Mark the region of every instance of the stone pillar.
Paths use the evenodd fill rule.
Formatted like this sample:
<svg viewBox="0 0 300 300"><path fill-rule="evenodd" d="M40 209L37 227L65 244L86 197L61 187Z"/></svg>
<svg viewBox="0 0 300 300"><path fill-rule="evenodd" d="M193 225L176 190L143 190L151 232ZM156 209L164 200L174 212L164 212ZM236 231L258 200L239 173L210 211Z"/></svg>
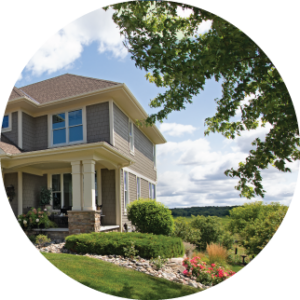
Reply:
<svg viewBox="0 0 300 300"><path fill-rule="evenodd" d="M75 234L85 233L96 232L100 232L100 212L98 211L68 211L68 223L69 233L70 235Z"/></svg>
<svg viewBox="0 0 300 300"><path fill-rule="evenodd" d="M83 210L86 211L94 211L96 210L95 199L95 161L93 160L84 160L83 163L83 174L84 178L83 191Z"/></svg>
<svg viewBox="0 0 300 300"><path fill-rule="evenodd" d="M71 162L72 168L72 210L75 211L80 211L82 210L81 197L82 174L81 169L81 162L79 161L73 161L75 162Z"/></svg>

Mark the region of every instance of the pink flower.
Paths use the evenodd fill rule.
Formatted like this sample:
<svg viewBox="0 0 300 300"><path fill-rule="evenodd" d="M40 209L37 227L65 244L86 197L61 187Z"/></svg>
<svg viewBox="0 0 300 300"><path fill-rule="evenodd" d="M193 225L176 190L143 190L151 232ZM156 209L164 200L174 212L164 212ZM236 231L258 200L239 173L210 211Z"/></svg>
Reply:
<svg viewBox="0 0 300 300"><path fill-rule="evenodd" d="M188 271L186 270L184 270L183 273L184 275L188 275Z"/></svg>
<svg viewBox="0 0 300 300"><path fill-rule="evenodd" d="M216 264L212 263L214 264L211 264L212 267L216 267Z"/></svg>

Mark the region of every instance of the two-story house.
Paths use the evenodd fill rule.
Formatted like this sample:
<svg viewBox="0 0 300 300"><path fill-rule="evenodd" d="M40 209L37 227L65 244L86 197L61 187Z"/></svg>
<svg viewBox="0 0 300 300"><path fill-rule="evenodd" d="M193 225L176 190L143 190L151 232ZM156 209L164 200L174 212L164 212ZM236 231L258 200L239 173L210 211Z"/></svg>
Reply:
<svg viewBox="0 0 300 300"><path fill-rule="evenodd" d="M130 226L127 218L126 207L128 203L139 198L156 198L157 173L156 168L156 145L167 142L156 126L137 128L134 120L147 118L147 114L125 84L69 74L66 74L19 88L14 87L10 96L3 119L0 146L0 157L5 189L14 189L14 196L9 200L15 215L23 213L31 207L38 207L41 187L46 186L52 190L52 209L59 212L63 208L68 208L69 234L95 231L99 231L99 212L96 205L102 205L102 225L113 225L123 232L125 223Z"/></svg>

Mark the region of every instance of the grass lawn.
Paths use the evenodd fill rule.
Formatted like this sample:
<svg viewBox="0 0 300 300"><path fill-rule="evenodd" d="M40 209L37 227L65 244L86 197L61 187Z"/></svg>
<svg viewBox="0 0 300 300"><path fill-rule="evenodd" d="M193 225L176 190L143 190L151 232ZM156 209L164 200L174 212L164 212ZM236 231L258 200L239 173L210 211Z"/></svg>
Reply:
<svg viewBox="0 0 300 300"><path fill-rule="evenodd" d="M145 300L166 299L179 297L195 293L200 291L200 289L196 289L191 287L179 284L160 278L153 277L140 272L117 266L111 263L87 257L67 254L61 254L43 253L44 256L56 267L70 277L86 286L101 292L116 296L134 299L141 299Z"/></svg>

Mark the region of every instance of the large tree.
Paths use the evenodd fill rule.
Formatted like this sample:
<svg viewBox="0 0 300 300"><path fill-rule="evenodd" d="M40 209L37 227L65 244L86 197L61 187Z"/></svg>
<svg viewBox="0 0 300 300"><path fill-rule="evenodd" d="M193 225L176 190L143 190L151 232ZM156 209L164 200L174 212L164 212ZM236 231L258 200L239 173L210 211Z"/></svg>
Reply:
<svg viewBox="0 0 300 300"><path fill-rule="evenodd" d="M235 188L240 191L240 195L249 198L259 195L264 198L264 192L260 171L272 166L283 172L290 172L285 162L300 159L298 126L294 108L288 91L277 69L262 50L253 41L237 28L226 21L211 13L201 9L178 3L170 2L137 1L111 5L115 10L113 18L125 40L124 44L128 49L136 66L148 72L145 77L157 86L165 88L165 92L157 95L150 103L150 107L161 108L158 112L150 115L145 121L146 125L151 125L158 121L162 121L173 111L181 111L188 104L192 103L192 99L204 89L206 81L213 78L217 81L222 83L222 98L217 100L217 110L214 116L206 118L205 123L208 127L205 131L206 136L211 132L221 132L225 137L233 139L243 131L271 124L271 128L264 141L258 138L251 144L257 147L251 151L245 162L241 162L238 168L224 171L227 176L240 178L238 184ZM200 24L206 21L212 21L211 29L206 34L199 34L197 31ZM193 10L188 18L179 17L178 8ZM241 117L238 121L232 119L237 115L238 108L241 112ZM246 96L251 100L244 101Z"/></svg>

